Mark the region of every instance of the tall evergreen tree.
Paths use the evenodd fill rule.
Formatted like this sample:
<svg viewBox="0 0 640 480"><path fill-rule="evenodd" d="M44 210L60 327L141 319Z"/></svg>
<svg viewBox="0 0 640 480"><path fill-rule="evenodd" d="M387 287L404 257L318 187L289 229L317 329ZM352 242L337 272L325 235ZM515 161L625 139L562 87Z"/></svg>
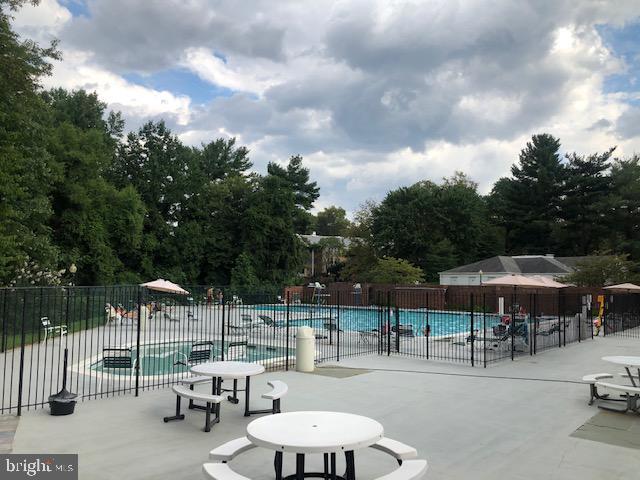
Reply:
<svg viewBox="0 0 640 480"><path fill-rule="evenodd" d="M587 255L593 253L602 246L609 227L606 220L607 212L607 197L610 191L610 179L606 173L609 166L609 161L615 147L603 153L584 156L573 153L567 155L566 179L560 206L560 216L562 220L562 226L558 233L558 244L557 253L567 255Z"/></svg>
<svg viewBox="0 0 640 480"><path fill-rule="evenodd" d="M532 137L520 154L518 164L514 164L511 170L513 178L500 179L494 186L490 203L500 225L504 227L506 234L506 251L513 254L536 254L553 252L556 246L554 239L559 227L561 202L566 172L559 155L560 140L548 134L540 134Z"/></svg>
<svg viewBox="0 0 640 480"><path fill-rule="evenodd" d="M316 182L311 182L310 177L309 170L302 166L302 157L298 155L291 157L288 164L285 168L273 162L269 163L267 169L269 175L276 176L284 180L284 184L293 192L296 206L297 207L294 220L296 232L302 234L309 233L313 223L312 215L309 213L315 201L319 196L319 189Z"/></svg>

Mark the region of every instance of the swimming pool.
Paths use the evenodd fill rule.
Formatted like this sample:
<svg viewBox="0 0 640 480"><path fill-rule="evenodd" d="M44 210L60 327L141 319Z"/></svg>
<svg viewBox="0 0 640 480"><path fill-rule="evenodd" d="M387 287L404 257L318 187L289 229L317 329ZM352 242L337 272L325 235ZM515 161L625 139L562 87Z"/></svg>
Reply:
<svg viewBox="0 0 640 480"><path fill-rule="evenodd" d="M141 345L140 360L140 376L152 376L182 374L188 372L189 368L182 363L176 363L177 359L184 362L185 357L189 356L194 341L181 341L155 344ZM250 362L259 362L286 357L286 348L261 345L248 344L245 357L235 359ZM90 369L100 373L122 376L128 376L133 373L131 368L104 368L102 359L91 364ZM221 344L218 340L211 347L211 360L220 359L222 353ZM131 350L133 360L137 357L137 348L132 345ZM289 348L289 355L295 355L295 348ZM225 342L226 349L229 342Z"/></svg>
<svg viewBox="0 0 640 480"><path fill-rule="evenodd" d="M471 327L471 314L467 312L435 310L428 310L392 309L389 321L393 327L397 323L404 325L411 325L416 336L424 336L428 324L430 329L430 336L444 336L469 332ZM339 312L339 329L357 331L379 329L383 327L387 320L387 308L381 311L374 307L366 308L340 307ZM288 323L292 326L308 326L319 329L325 328L325 324L329 322L337 323L338 309L334 306L313 306L298 305L289 307L289 311L292 315ZM286 312L286 305L256 306L256 311L267 315L271 312ZM500 317L496 314L484 314L487 329L500 322ZM478 312L474 316L474 329L482 328L483 314ZM275 320L277 326L284 326L285 322L280 314ZM400 318L396 320L396 311Z"/></svg>

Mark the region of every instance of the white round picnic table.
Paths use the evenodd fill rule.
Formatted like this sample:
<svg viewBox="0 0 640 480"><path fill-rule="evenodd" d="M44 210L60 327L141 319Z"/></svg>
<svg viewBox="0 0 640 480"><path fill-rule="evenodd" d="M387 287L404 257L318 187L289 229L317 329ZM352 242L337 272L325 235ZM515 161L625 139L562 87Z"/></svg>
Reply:
<svg viewBox="0 0 640 480"><path fill-rule="evenodd" d="M617 364L623 366L627 372L632 383L635 388L640 384L640 356L606 356L601 359L607 362ZM634 375L632 375L631 370L633 368L637 369L638 384L634 379Z"/></svg>
<svg viewBox="0 0 640 480"><path fill-rule="evenodd" d="M233 390L225 390L228 391L233 391L233 395L227 399L233 403L238 403L237 394L238 390L237 385L237 380L245 378L245 416L249 416L253 413L266 413L263 410L257 411L250 411L250 377L264 373L265 369L263 365L255 363L236 361L217 361L215 362L208 362L195 365L189 370L195 375L208 376L213 377L213 395L220 395L223 390L221 384L223 379L233 379L234 383Z"/></svg>
<svg viewBox="0 0 640 480"><path fill-rule="evenodd" d="M324 454L326 471L329 455L331 456L331 475L335 478L335 454L344 452L347 465L346 478L350 480L355 479L354 451L371 446L383 437L384 429L380 423L370 418L348 413L316 411L301 411L284 413L261 418L250 423L247 427L247 438L255 445L276 451L275 463L277 480L282 480L282 453L296 453L296 474L285 478L301 478L316 476L324 478L325 473L304 473L304 454Z"/></svg>

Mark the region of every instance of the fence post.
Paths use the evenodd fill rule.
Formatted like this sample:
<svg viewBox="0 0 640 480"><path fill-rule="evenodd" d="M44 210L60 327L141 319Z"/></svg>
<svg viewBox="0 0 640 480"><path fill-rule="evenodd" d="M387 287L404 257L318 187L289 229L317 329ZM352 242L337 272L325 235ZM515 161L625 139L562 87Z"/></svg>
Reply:
<svg viewBox="0 0 640 480"><path fill-rule="evenodd" d="M511 344L510 348L511 352L511 358L512 362L514 359L515 327L515 312L516 290L515 285L511 297L511 321L509 327L511 333L510 338L511 336Z"/></svg>
<svg viewBox="0 0 640 480"><path fill-rule="evenodd" d="M288 371L289 369L289 330L290 308L290 292L288 289L286 300L287 298L286 317L285 319L286 323L286 337L285 358L285 370Z"/></svg>
<svg viewBox="0 0 640 480"><path fill-rule="evenodd" d="M340 305L341 297L340 292L338 289L337 296L337 313L336 311L337 316L336 320L337 336L337 361L340 361Z"/></svg>
<svg viewBox="0 0 640 480"><path fill-rule="evenodd" d="M532 349L533 355L537 355L537 331L538 327L537 308L537 298L538 294L537 292L532 295L532 312L531 316L533 320L533 330L529 332L531 335L530 342L532 345Z"/></svg>
<svg viewBox="0 0 640 480"><path fill-rule="evenodd" d="M603 337L606 337L606 327L607 307L608 303L607 302L607 294L603 295L603 309L601 323L601 328L603 332Z"/></svg>
<svg viewBox="0 0 640 480"><path fill-rule="evenodd" d="M26 312L27 294L27 290L25 287L23 295L22 321L21 330L21 348L20 355L19 378L18 395L17 416L21 416L22 403L23 383L24 365L25 343L25 320Z"/></svg>
<svg viewBox="0 0 640 480"><path fill-rule="evenodd" d="M6 329L6 305L7 301L8 289L2 289L3 297L2 320L2 337L1 341L0 352L5 352L7 334Z"/></svg>
<svg viewBox="0 0 640 480"><path fill-rule="evenodd" d="M137 324L136 347L136 356L135 379L135 396L138 397L139 395L139 388L140 366L140 345L141 329L141 325L143 321L141 317L142 311L141 305L142 305L142 287L138 285L137 290L137 320L138 318ZM144 319L145 322L148 319Z"/></svg>
<svg viewBox="0 0 640 480"><path fill-rule="evenodd" d="M562 338L561 317L561 298L562 294L559 290L558 295L557 307L558 311L558 347L561 348L562 344Z"/></svg>
<svg viewBox="0 0 640 480"><path fill-rule="evenodd" d="M391 326L390 321L391 323L390 315L391 317L390 304L390 291L387 292L386 313L386 325L387 339L387 355L390 356L391 350Z"/></svg>
<svg viewBox="0 0 640 480"><path fill-rule="evenodd" d="M225 296L223 293L221 301L222 312L221 323L221 358L224 362L225 350L226 352L225 345L225 307L226 303ZM288 351L287 353L287 363L288 361Z"/></svg>
<svg viewBox="0 0 640 480"><path fill-rule="evenodd" d="M487 336L486 329L486 293L483 292L483 302L482 300L483 308L483 366L485 369L487 365L486 358L486 340Z"/></svg>
<svg viewBox="0 0 640 480"><path fill-rule="evenodd" d="M424 332L426 339L426 358L429 359L429 346L430 336L429 311L429 293L427 289L426 294L426 321L425 332Z"/></svg>
<svg viewBox="0 0 640 480"><path fill-rule="evenodd" d="M471 363L472 367L475 366L474 363L475 335L474 332L474 295L472 291L470 294L470 304L471 309L470 318L470 328L471 350Z"/></svg>

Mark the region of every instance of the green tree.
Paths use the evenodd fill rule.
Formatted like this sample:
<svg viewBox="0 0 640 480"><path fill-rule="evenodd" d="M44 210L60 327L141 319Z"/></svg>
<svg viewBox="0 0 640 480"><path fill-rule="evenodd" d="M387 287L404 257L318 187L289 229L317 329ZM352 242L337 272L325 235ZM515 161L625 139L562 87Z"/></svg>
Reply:
<svg viewBox="0 0 640 480"><path fill-rule="evenodd" d="M640 262L640 223L637 219L640 215L640 159L637 155L628 159L616 159L611 166L610 177L610 190L604 210L598 219L607 229L604 239L605 246L614 253L626 253L633 262Z"/></svg>
<svg viewBox="0 0 640 480"><path fill-rule="evenodd" d="M286 168L272 162L269 163L267 167L268 174L281 178L286 186L294 193L295 203L297 208L295 214L294 222L297 234L311 233L310 229L313 224L313 216L309 213L315 201L319 196L319 189L316 182L311 182L308 168L302 166L302 157L298 155L291 157Z"/></svg>
<svg viewBox="0 0 640 480"><path fill-rule="evenodd" d="M389 192L380 205L373 210L371 224L372 244L378 256L387 256L404 259L423 269L427 280L436 281L438 272L453 267L462 262L470 262L486 256L494 255L500 251L501 243L498 230L491 225L489 212L484 199L477 193L475 184L462 174L458 173L450 179L445 179L441 186L427 180Z"/></svg>
<svg viewBox="0 0 640 480"><path fill-rule="evenodd" d="M505 229L507 252L517 254L536 254L554 252L555 240L560 219L560 212L565 176L565 169L559 156L560 140L548 134L540 134L532 137L520 154L518 164L514 164L511 169L512 177L500 179L494 186L491 196L490 206L499 225Z"/></svg>
<svg viewBox="0 0 640 480"><path fill-rule="evenodd" d="M52 125L48 141L48 149L60 172L57 181L53 182L51 195L54 213L51 219L51 226L56 244L64 252L61 258L65 266L75 262L78 268L76 282L83 284L111 284L126 274L128 259L140 245L144 208L140 199L130 186L121 191L108 181L104 177L115 155L116 141L111 135L107 122L103 119L106 105L98 100L97 95L82 91L70 92L58 89L42 95L51 110Z"/></svg>
<svg viewBox="0 0 640 480"><path fill-rule="evenodd" d="M236 259L235 265L231 272L231 276L230 285L235 288L246 287L256 287L260 285L259 279L256 275L251 259L251 256L245 252L242 252Z"/></svg>
<svg viewBox="0 0 640 480"><path fill-rule="evenodd" d="M350 227L350 223L346 216L346 212L342 207L330 206L319 212L317 215L315 228L318 235L337 236L346 236Z"/></svg>
<svg viewBox="0 0 640 480"><path fill-rule="evenodd" d="M408 261L391 257L382 257L369 271L366 280L371 283L400 284L411 284L420 283L424 281L423 273L421 269L413 265Z"/></svg>
<svg viewBox="0 0 640 480"><path fill-rule="evenodd" d="M302 266L302 242L296 234L294 220L295 213L297 208L296 198L293 191L287 187L286 181L275 175L268 175L258 180L258 188L246 213L244 223L245 227L242 238L244 251L251 252L252 260L257 276L265 283L271 285L279 285L294 282Z"/></svg>
<svg viewBox="0 0 640 480"><path fill-rule="evenodd" d="M49 272L56 269L59 251L52 244L48 222L52 212L48 196L51 183L59 173L46 148L48 114L47 107L39 96L40 80L51 72L49 60L59 58L55 43L46 49L29 40L21 40L12 29L10 12L26 2L14 1L0 3L0 87L2 93L0 97L0 253L0 285L9 285L16 277L18 272L26 267Z"/></svg>
<svg viewBox="0 0 640 480"><path fill-rule="evenodd" d="M612 255L604 254L589 258L589 259L578 263L574 272L562 278L562 282L578 286L597 287L628 282L633 282L637 277L637 265L633 262L629 261L627 255Z"/></svg>
<svg viewBox="0 0 640 480"><path fill-rule="evenodd" d="M610 179L605 172L610 168L609 161L615 147L603 153L581 156L575 153L567 155L566 179L563 197L560 204L560 216L562 220L562 227L558 235L558 253L569 255L588 255L601 247L609 229L606 220L608 197L610 190Z"/></svg>

